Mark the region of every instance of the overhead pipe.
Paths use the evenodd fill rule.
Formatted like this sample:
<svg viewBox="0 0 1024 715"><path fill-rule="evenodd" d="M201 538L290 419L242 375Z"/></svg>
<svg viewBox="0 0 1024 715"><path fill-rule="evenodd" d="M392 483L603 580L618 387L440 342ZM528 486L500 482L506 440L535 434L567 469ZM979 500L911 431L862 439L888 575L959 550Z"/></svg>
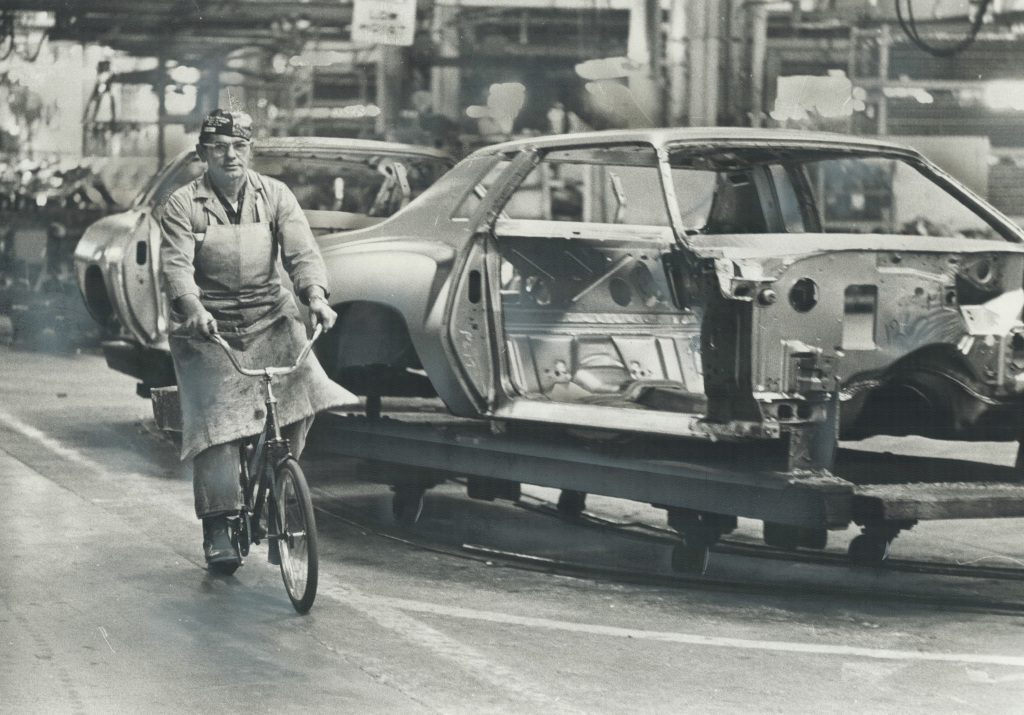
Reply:
<svg viewBox="0 0 1024 715"><path fill-rule="evenodd" d="M749 119L751 127L762 127L765 115L764 98L765 70L767 55L767 20L768 12L765 1L752 2L748 7L751 43L750 64L750 106Z"/></svg>
<svg viewBox="0 0 1024 715"><path fill-rule="evenodd" d="M688 0L672 0L665 52L668 96L667 107L667 123L671 126L681 126L686 124L687 110L688 74L690 70L687 60L687 10Z"/></svg>

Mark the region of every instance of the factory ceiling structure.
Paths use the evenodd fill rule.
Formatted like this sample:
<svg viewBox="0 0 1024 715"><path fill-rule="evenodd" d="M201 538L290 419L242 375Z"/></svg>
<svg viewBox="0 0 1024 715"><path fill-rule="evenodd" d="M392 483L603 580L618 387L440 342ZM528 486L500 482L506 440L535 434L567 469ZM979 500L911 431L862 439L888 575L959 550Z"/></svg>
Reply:
<svg viewBox="0 0 1024 715"><path fill-rule="evenodd" d="M164 125L177 123L193 127L206 109L217 104L217 96L222 83L281 81L263 69L268 63L243 59L297 54L310 41L326 42L349 41L353 4L330 0L305 0L299 3L279 0L0 0L0 61L15 53L23 59L33 61L47 40L106 47L129 56L159 60L156 68L112 73L109 62L100 62L96 87L85 109L83 120L86 145L94 133L125 126L124 121L101 121L95 116L102 96L108 94L111 83L148 85L154 88L160 103L157 120L159 161L164 161ZM195 82L200 98L192 112L172 117L165 108L165 87L174 84L170 72L178 65L199 69L202 78Z"/></svg>
<svg viewBox="0 0 1024 715"><path fill-rule="evenodd" d="M113 84L151 85L161 102L157 123L192 127L227 86L281 109L273 131L283 133L325 131L306 120L347 103L374 104L380 111L376 132L393 125L414 90L430 89L436 111L458 122L468 106L485 101L491 84L514 81L530 85L532 105L523 112L541 125L551 102L575 100L573 110L593 126L603 126L601 116L583 116L593 102L575 68L585 60L626 56L636 68L624 80L648 117L657 124L764 124L776 98L778 77L844 72L875 104L857 131L887 133L911 129L924 133L944 116L962 128L989 135L997 145L1017 145L1017 127L1000 115L975 110L968 100L983 89L981 81L1015 78L1022 54L1024 0L823 0L790 4L721 0L419 0L421 22L412 48L382 47L342 61L289 64L311 46L331 56L335 46L350 43L354 0L0 0L0 61L13 49L27 59L49 40L108 47L125 55L159 60L126 70L125 63L97 71L97 95ZM945 109L922 123L915 112L931 110L907 104L908 81L932 92ZM194 83L198 99L192 112L163 108L165 89ZM96 128L106 119L88 111L83 112L85 124ZM181 81L172 75L181 65L199 78Z"/></svg>
<svg viewBox="0 0 1024 715"><path fill-rule="evenodd" d="M184 64L195 64L245 48L263 48L271 51L315 37L324 40L348 40L353 6L333 0L310 0L306 2L283 2L279 0L96 0L0 0L0 9L5 27L13 28L13 13L18 12L47 12L53 14L54 24L46 31L49 39L100 44L136 56L158 56Z"/></svg>

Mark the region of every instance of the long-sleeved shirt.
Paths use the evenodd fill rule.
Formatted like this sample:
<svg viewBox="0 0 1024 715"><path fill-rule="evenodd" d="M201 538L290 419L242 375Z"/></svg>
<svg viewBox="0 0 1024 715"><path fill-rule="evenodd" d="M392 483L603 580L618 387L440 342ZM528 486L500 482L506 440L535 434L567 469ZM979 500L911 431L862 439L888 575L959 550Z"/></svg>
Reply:
<svg viewBox="0 0 1024 715"><path fill-rule="evenodd" d="M319 285L327 295L328 283L325 266L305 215L291 191L280 181L249 171L242 201L239 207L240 223L269 223L278 247L283 265L300 297L306 300L309 288ZM165 290L172 301L189 293L203 299L203 291L196 279L194 262L197 244L211 224L227 225L231 223L206 173L177 190L169 197L160 219L162 234L160 257ZM269 215L257 215L262 210Z"/></svg>

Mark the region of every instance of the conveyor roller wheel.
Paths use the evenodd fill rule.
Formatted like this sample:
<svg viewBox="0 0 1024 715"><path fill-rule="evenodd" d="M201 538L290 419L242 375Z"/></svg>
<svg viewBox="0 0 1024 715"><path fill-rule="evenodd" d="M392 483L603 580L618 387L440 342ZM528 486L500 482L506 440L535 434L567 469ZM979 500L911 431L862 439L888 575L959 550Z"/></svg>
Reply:
<svg viewBox="0 0 1024 715"><path fill-rule="evenodd" d="M891 541L881 535L864 533L855 537L851 542L848 549L848 556L853 564L868 566L879 566L888 558Z"/></svg>

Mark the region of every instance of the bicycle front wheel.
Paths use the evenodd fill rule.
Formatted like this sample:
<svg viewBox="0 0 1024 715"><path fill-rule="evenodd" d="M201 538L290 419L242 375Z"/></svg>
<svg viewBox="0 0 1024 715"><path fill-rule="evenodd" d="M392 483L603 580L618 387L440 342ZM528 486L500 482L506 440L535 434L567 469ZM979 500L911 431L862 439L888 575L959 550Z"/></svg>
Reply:
<svg viewBox="0 0 1024 715"><path fill-rule="evenodd" d="M271 513L275 521L281 573L289 597L296 611L300 613L309 612L315 598L318 580L318 540L310 492L301 468L295 459L289 457L280 464L275 471L275 503Z"/></svg>

